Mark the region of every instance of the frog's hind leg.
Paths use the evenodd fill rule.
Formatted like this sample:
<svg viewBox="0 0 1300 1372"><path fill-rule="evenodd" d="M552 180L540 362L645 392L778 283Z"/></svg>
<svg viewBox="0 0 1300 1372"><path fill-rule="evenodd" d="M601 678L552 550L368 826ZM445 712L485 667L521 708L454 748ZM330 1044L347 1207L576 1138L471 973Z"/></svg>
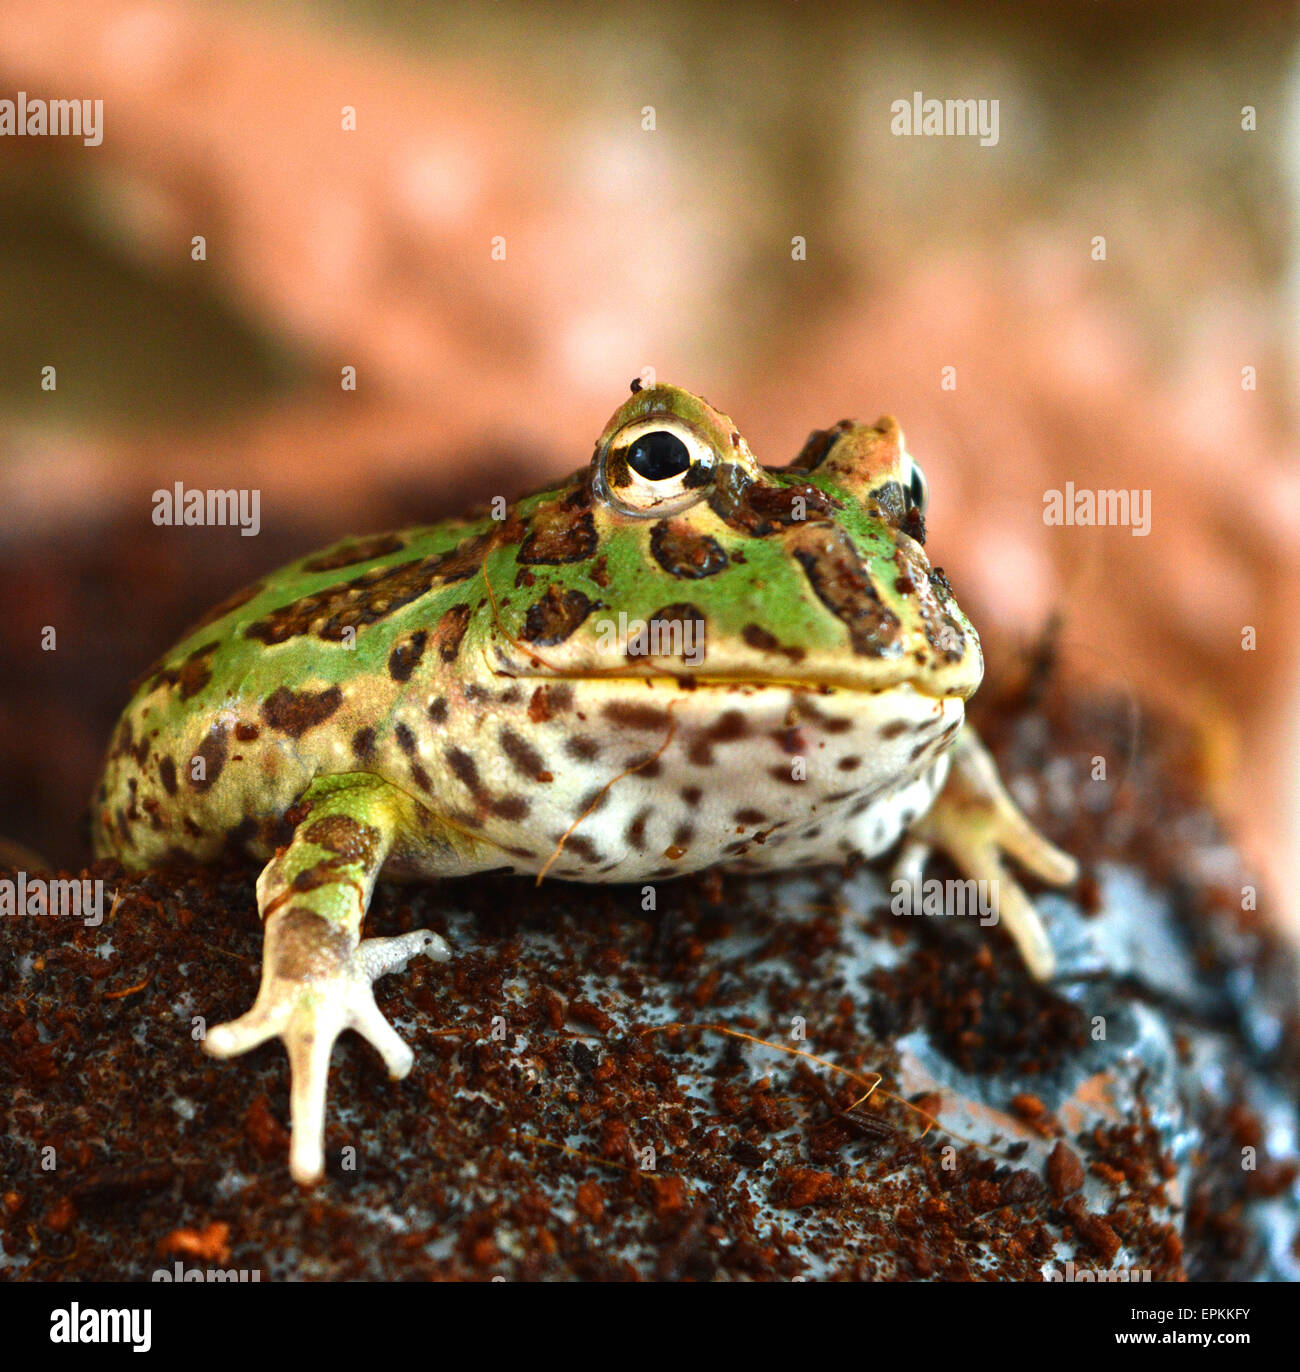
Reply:
<svg viewBox="0 0 1300 1372"><path fill-rule="evenodd" d="M895 868L895 876L908 881L919 891L925 858L933 847L946 853L965 877L989 883L998 919L1011 934L1029 971L1041 981L1053 976L1056 958L1037 910L1009 872L1002 856L1007 854L1041 879L1053 885L1068 885L1078 877L1078 863L1042 836L1021 812L1003 786L994 761L968 724L962 729L949 754L951 763L947 781L931 808L913 824Z"/></svg>
<svg viewBox="0 0 1300 1372"><path fill-rule="evenodd" d="M395 937L360 940L362 923L378 873L393 846L411 831L411 799L371 774L345 774L317 779L294 809L299 818L292 840L264 869L257 883L258 906L265 926L262 981L254 1007L240 1018L213 1028L206 1037L207 1052L222 1058L240 1054L277 1035L285 1042L291 1067L291 1174L303 1185L317 1181L323 1175L325 1099L332 1046L343 1029L354 1028L380 1052L393 1079L405 1076L413 1062L412 1052L378 1011L371 984L385 973L404 969L409 958L421 953L443 962L451 955L443 938L426 929Z"/></svg>

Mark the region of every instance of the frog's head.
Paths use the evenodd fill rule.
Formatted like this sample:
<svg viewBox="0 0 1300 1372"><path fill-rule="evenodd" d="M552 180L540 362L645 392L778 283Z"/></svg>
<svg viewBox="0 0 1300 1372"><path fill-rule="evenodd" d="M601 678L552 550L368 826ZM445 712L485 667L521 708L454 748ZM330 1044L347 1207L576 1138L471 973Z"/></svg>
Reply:
<svg viewBox="0 0 1300 1372"><path fill-rule="evenodd" d="M923 550L925 482L892 418L868 426L845 421L813 434L792 464L779 469L760 466L730 418L684 390L659 385L638 391L613 415L597 444L590 467L567 484L521 502L516 511L503 625L537 657L521 664L517 651L500 650L500 666L533 676L673 676L699 684L749 682L879 691L907 683L928 696L970 696L983 673L979 639Z"/></svg>

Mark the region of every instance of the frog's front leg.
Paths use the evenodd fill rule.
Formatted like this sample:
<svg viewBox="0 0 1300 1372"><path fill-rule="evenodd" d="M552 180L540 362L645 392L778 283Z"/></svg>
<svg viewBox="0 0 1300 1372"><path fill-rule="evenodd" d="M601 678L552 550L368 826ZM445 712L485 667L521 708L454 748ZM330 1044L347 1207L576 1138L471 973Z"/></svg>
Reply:
<svg viewBox="0 0 1300 1372"><path fill-rule="evenodd" d="M1006 868L1004 854L1013 858L1041 879L1053 885L1070 885L1078 875L1078 863L1043 837L1024 816L1004 788L995 763L969 725L963 727L950 752L951 764L946 782L930 809L912 825L894 872L918 889L926 856L933 847L945 852L965 877L989 883L998 917L1012 936L1029 971L1041 981L1052 977L1056 960L1038 911Z"/></svg>
<svg viewBox="0 0 1300 1372"><path fill-rule="evenodd" d="M206 1037L207 1052L222 1058L242 1053L277 1035L287 1046L291 1075L291 1173L298 1182L311 1185L323 1175L324 1115L330 1057L335 1040L344 1029L354 1028L380 1052L393 1079L405 1076L413 1062L412 1052L382 1016L373 999L372 982L387 972L404 969L409 958L422 953L443 962L451 955L443 938L426 929L395 937L360 940L361 927L376 878L394 843L412 831L411 799L378 777L366 773L319 777L295 808L299 818L290 846L279 851L259 877L256 894L265 929L262 980L254 1007L240 1018L213 1028Z"/></svg>

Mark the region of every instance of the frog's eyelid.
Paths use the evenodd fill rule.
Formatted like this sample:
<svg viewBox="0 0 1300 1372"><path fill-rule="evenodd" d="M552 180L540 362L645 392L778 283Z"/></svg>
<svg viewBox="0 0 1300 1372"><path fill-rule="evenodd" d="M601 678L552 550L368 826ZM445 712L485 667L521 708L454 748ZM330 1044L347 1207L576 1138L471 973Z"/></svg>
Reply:
<svg viewBox="0 0 1300 1372"><path fill-rule="evenodd" d="M712 465L716 460L716 453L712 444L690 424L673 414L658 416L649 416L629 424L615 434L610 442L608 451L625 450L640 439L661 430L672 434L683 442L691 456L692 462L701 461Z"/></svg>

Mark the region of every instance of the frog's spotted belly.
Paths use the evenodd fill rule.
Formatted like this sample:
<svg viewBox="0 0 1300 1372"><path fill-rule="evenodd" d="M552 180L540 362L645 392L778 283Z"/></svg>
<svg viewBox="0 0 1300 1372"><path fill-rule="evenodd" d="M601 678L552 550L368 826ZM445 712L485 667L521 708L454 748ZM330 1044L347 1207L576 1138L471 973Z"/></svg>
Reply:
<svg viewBox="0 0 1300 1372"><path fill-rule="evenodd" d="M881 853L930 802L943 779L946 752L964 718L961 700L930 698L908 687L875 693L734 685L682 691L674 684L628 691L625 683L589 680L550 685L525 697L520 709L465 716L440 731L410 732L386 759L381 771L413 796L437 795L431 809L483 842L471 857L421 849L389 861L391 875L451 875L496 868L588 881L660 879L715 865L762 867L793 866Z"/></svg>
<svg viewBox="0 0 1300 1372"><path fill-rule="evenodd" d="M266 732L229 749L218 785L204 791L182 784L173 793L156 781L160 769L148 764L123 786L157 825L127 823L123 858L135 866L178 855L175 835L186 834L185 853L203 860L230 844L266 858L283 839L283 816L316 775L370 770L402 788L430 818L428 839L410 835L384 866L389 876L457 876L496 868L587 881L660 879L712 866L791 867L879 854L927 807L942 783L947 751L964 719L960 698L931 698L907 686L874 692L733 684L681 689L675 682L639 683L599 679L515 684L505 684L472 700L427 700L417 691L395 706L383 730L366 725L362 702L344 702L334 727L287 740ZM469 841L451 848L436 839L434 817L451 825ZM223 726L237 739L239 709L233 705Z"/></svg>
<svg viewBox="0 0 1300 1372"><path fill-rule="evenodd" d="M881 853L930 802L943 779L946 751L964 720L961 700L929 698L907 687L874 693L742 686L644 690L629 696L625 687L592 680L574 683L572 708L532 731L529 762L551 779L520 788L516 731L508 725L484 719L473 736L477 781L487 795L515 796L528 803L528 823L510 825L489 814L477 831L508 853L501 865L532 873L554 857L549 874L569 879L615 881L670 877L717 864L742 867L786 867ZM591 728L602 721L619 723L615 732Z"/></svg>

